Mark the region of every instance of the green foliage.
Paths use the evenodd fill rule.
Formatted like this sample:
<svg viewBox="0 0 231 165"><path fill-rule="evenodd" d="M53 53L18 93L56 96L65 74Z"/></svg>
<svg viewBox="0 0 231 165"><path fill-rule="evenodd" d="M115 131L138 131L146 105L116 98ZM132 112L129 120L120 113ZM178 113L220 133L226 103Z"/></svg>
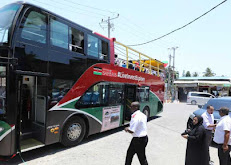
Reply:
<svg viewBox="0 0 231 165"><path fill-rule="evenodd" d="M185 70L183 70L182 77L185 77Z"/></svg>
<svg viewBox="0 0 231 165"><path fill-rule="evenodd" d="M191 77L191 75L190 71L187 71L186 73L186 77Z"/></svg>
<svg viewBox="0 0 231 165"><path fill-rule="evenodd" d="M179 71L175 71L175 79L178 79L179 77Z"/></svg>
<svg viewBox="0 0 231 165"><path fill-rule="evenodd" d="M207 68L206 69L203 76L206 77L212 77L216 75L213 71L212 73L212 71L209 67Z"/></svg>
<svg viewBox="0 0 231 165"><path fill-rule="evenodd" d="M165 78L165 83L168 83L168 79L169 73L170 71L170 82L171 84L173 80L172 76L174 75L172 74L173 72L172 68L165 68L166 77ZM174 78L175 80L179 78L179 72L177 71L175 71Z"/></svg>
<svg viewBox="0 0 231 165"><path fill-rule="evenodd" d="M196 72L194 72L193 75L193 77L198 77L200 75Z"/></svg>

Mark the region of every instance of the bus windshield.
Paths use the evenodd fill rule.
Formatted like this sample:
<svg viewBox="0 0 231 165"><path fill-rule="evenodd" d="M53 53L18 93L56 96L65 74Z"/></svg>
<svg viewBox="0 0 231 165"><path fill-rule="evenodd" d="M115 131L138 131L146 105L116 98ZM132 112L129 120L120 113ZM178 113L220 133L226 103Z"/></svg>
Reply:
<svg viewBox="0 0 231 165"><path fill-rule="evenodd" d="M20 5L16 4L10 4L12 5L8 5L0 9L0 21L1 19L0 24L0 43L8 43L8 36L9 30L12 24L14 17L16 13L19 8Z"/></svg>

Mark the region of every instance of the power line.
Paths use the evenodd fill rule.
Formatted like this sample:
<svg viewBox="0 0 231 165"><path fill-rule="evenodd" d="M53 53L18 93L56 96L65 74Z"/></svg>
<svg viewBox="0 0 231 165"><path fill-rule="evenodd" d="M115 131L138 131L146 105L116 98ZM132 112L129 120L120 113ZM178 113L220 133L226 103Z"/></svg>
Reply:
<svg viewBox="0 0 231 165"><path fill-rule="evenodd" d="M86 5L85 5L71 1L66 0L62 0L73 4L74 4L88 8L100 11L104 12L113 13L111 14L115 14L118 12L114 12L109 10L101 9L94 7ZM1 4L6 4L4 3L0 3ZM82 9L78 8L81 10L84 10ZM97 13L95 14L99 14L99 15L101 14ZM41 1L40 3L42 3ZM59 4L61 4L60 2Z"/></svg>
<svg viewBox="0 0 231 165"><path fill-rule="evenodd" d="M63 5L68 6L74 9L83 10L81 11L89 12L93 14L95 14L106 17L107 16L99 13L98 13L90 11L85 9L80 9L82 8L75 7L70 4L63 3L55 1L56 0L50 0L52 1L63 6ZM72 3L72 2L67 1L67 2ZM65 0L65 1L66 1L67 0Z"/></svg>
<svg viewBox="0 0 231 165"><path fill-rule="evenodd" d="M116 23L118 24L116 25L120 25L116 28L122 31L120 32L125 32L126 30L126 35L128 35L135 39L136 38L137 40L137 37L143 40L143 39L148 40L149 40L148 37L145 37L149 35L149 38L151 34L148 33L150 32L145 32L147 33L143 32L136 30L138 29L130 28L130 26L126 26L131 24L124 25L127 23L122 23L124 24L118 23L120 24ZM166 44L168 43L160 43L157 45L156 43L154 46L164 47L168 47L169 45ZM134 29L134 31L132 30L128 30L130 29ZM171 44L173 44L172 42ZM135 31L137 32L134 32Z"/></svg>
<svg viewBox="0 0 231 165"><path fill-rule="evenodd" d="M71 1L63 0L64 1L73 3L78 5L81 6L89 8L96 10L103 11L104 12L108 12L114 14L117 12L108 11L110 10L101 9L94 7L86 5L85 5Z"/></svg>
<svg viewBox="0 0 231 165"><path fill-rule="evenodd" d="M77 5L86 7L97 10L111 13L115 14L117 12L112 12L108 10L101 9L89 6L85 5L84 5L70 1L66 0L62 0L70 3L78 4ZM142 27L135 24L125 17L123 19L129 22L134 25L134 26L130 26L132 27L137 26L135 27L140 27L138 28L143 29ZM129 24L125 22L125 23L129 25ZM111 26L106 25L109 27ZM139 32L138 31L138 30L135 31ZM141 32L139 33L144 33L142 32ZM101 24L100 25L102 28ZM51 0L53 1L55 0ZM82 10L81 8L80 10ZM101 15L100 13L99 15ZM103 16L105 16L104 14ZM150 32L149 34L151 34ZM134 28L133 29L135 30Z"/></svg>
<svg viewBox="0 0 231 165"><path fill-rule="evenodd" d="M211 9L200 16L196 18L190 22L181 27L174 30L170 32L155 39L142 43L138 44L128 45L129 46L138 46L150 43L165 37L171 34L184 28L188 26L202 17L206 15L211 12L211 11L215 9L219 6L226 2L228 0L225 0L223 1Z"/></svg>
<svg viewBox="0 0 231 165"><path fill-rule="evenodd" d="M125 25L120 23L117 23L118 27L116 28L118 29L122 32L126 33L126 35L130 35L130 37L134 38L134 39L138 37L139 38L141 39L145 37L140 36L142 35L138 33L136 33L132 30L129 30L128 26Z"/></svg>
<svg viewBox="0 0 231 165"><path fill-rule="evenodd" d="M142 34L142 37L143 39L145 34L147 36L145 38L152 36L153 36L153 33L148 32L145 28L137 24L136 24L129 19L124 16L120 17L125 20L127 21L123 23L128 25L130 25L127 23L131 22L129 23L133 26L130 26L131 28L138 32ZM161 44L165 45L166 48L167 44L170 44L169 42L167 43L163 43ZM143 31L141 31L137 30L139 29ZM138 29L133 28L135 27ZM144 39L147 40L149 39ZM166 42L165 40L164 42ZM174 43L170 43L172 44Z"/></svg>
<svg viewBox="0 0 231 165"><path fill-rule="evenodd" d="M75 13L85 15L91 17L97 17L98 18L102 16L91 15L88 15L88 14L75 11L71 10L67 10L61 7L55 6L52 7L58 8L62 10L66 10L64 11L71 13ZM46 5L50 5L52 4L41 2L36 0L32 0L32 1L40 3Z"/></svg>
<svg viewBox="0 0 231 165"><path fill-rule="evenodd" d="M127 18L123 16L123 19L125 20L121 25L125 26L127 28L123 28L128 31L127 26L123 24L126 24L131 28L137 32L141 34L142 34L142 36L140 35L138 36L137 33L133 33L132 32L130 29L129 33L132 33L131 36L137 35L136 36L143 39L144 39L144 34L147 36L154 35L148 32L145 34L144 31L140 31L136 30L139 28L140 29L146 30L145 29L138 25L133 22ZM90 6L84 5L67 0L62 0L65 1L71 4L73 3L74 4L88 8L105 12L108 12L114 14L117 12L114 12L107 10L97 8ZM59 2L58 2L54 0L50 0L56 2L57 4L69 6L72 8L77 9L88 12L90 15L91 13L99 15L107 17L106 16L106 15L101 14L97 13L84 9L83 9L66 4ZM91 17L91 16L85 13L79 12L72 10L67 11L70 12L77 13L79 14L86 15L90 17ZM50 5L50 4L34 0L31 0L37 2L38 2L42 4ZM63 9L65 8L58 7L57 8ZM94 15L93 17L99 17L95 15ZM135 27L139 27L137 29L133 28ZM146 39L144 40L149 40L147 39L149 38L145 37ZM100 23L100 26L104 29L101 25ZM130 25L129 23L130 21Z"/></svg>

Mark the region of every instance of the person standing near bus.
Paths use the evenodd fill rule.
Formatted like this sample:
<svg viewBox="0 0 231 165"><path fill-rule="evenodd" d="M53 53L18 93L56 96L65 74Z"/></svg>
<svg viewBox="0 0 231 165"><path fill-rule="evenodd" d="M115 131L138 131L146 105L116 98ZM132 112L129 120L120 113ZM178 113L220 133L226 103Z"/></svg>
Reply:
<svg viewBox="0 0 231 165"><path fill-rule="evenodd" d="M140 105L139 102L132 102L131 105L131 110L132 114L131 117L130 126L125 128L125 131L132 134L133 136L129 147L127 151L126 160L125 165L131 165L132 161L134 155L137 154L139 161L141 165L148 165L147 159L146 158L145 149L147 145L148 141L147 130L147 117L138 109L140 109Z"/></svg>
<svg viewBox="0 0 231 165"><path fill-rule="evenodd" d="M231 119L229 115L229 109L225 107L221 107L219 111L219 114L221 117L218 124L217 124L214 135L214 139L213 139L218 145L218 154L220 165L230 165L231 163L230 153L231 147L230 130L231 132Z"/></svg>
<svg viewBox="0 0 231 165"><path fill-rule="evenodd" d="M185 165L209 165L209 159L207 145L205 140L206 132L205 134L205 129L202 125L203 121L203 118L200 116L195 116L193 119L193 127L192 125L191 129L187 129L184 133L181 134L183 138L187 139L187 144L185 161Z"/></svg>
<svg viewBox="0 0 231 165"><path fill-rule="evenodd" d="M206 136L206 141L208 145L208 154L209 152L209 147L211 143L212 139L212 132L213 130L216 126L216 124L214 124L214 117L213 113L214 111L214 107L209 105L207 107L207 111L202 114L201 116L203 119L203 125L205 129L206 134L205 138ZM210 160L210 153L209 156L209 160L210 164L213 164L213 161Z"/></svg>

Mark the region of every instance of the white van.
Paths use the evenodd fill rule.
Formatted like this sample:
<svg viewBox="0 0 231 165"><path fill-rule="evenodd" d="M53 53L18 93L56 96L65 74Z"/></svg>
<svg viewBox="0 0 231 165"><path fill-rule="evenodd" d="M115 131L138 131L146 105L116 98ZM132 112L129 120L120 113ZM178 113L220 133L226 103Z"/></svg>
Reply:
<svg viewBox="0 0 231 165"><path fill-rule="evenodd" d="M196 105L194 104L203 105L207 102L208 102L209 99L214 98L215 98L215 96L208 93L200 92L189 92L187 96L187 103L190 103Z"/></svg>

